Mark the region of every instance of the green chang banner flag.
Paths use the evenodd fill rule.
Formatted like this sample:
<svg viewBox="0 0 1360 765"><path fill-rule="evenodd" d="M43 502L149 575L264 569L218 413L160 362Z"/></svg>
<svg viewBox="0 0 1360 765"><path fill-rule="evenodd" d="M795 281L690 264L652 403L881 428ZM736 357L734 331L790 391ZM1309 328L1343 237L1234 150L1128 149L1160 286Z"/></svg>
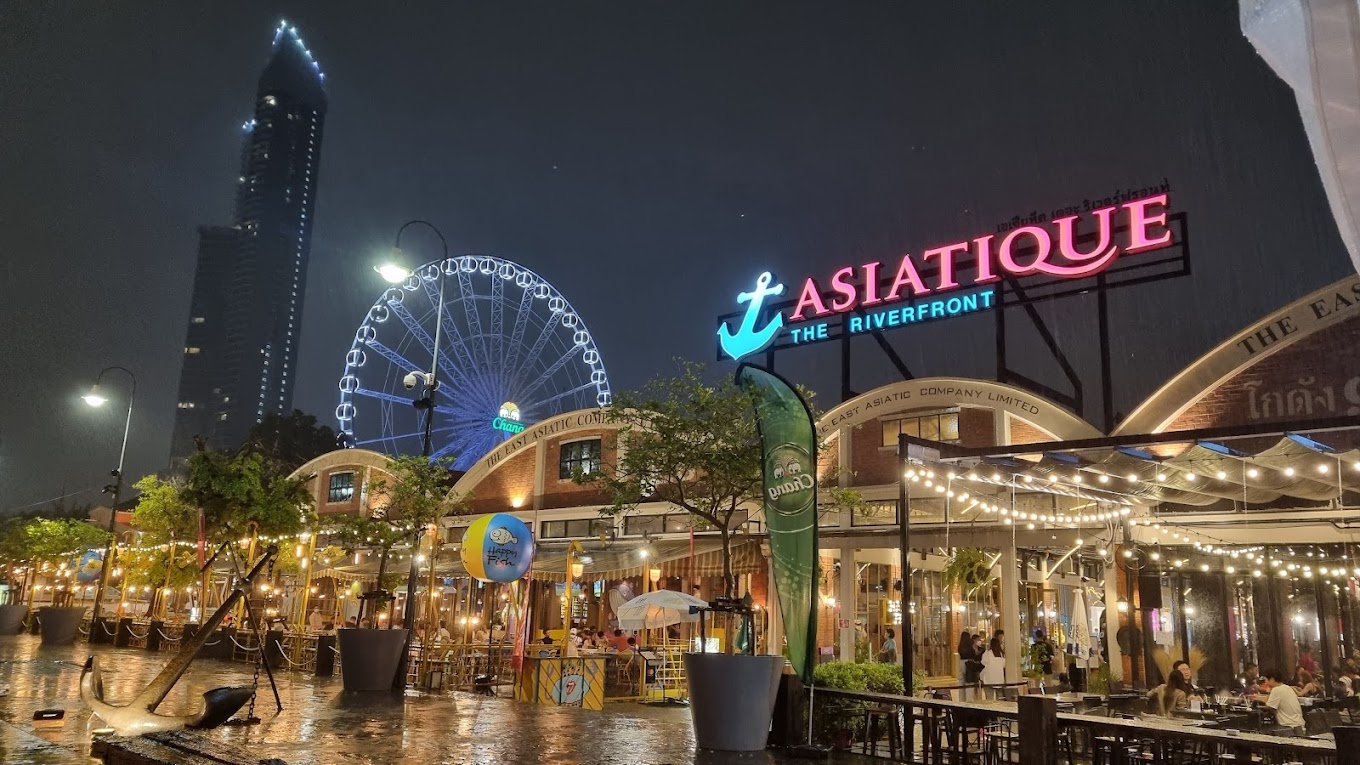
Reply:
<svg viewBox="0 0 1360 765"><path fill-rule="evenodd" d="M806 682L810 682L815 661L816 611L814 602L817 573L817 531L816 432L809 409L796 391L783 378L757 367L742 364L736 372L737 385L754 394L757 420L763 451L763 492L766 523L769 531L773 570L791 662L796 673Z"/></svg>

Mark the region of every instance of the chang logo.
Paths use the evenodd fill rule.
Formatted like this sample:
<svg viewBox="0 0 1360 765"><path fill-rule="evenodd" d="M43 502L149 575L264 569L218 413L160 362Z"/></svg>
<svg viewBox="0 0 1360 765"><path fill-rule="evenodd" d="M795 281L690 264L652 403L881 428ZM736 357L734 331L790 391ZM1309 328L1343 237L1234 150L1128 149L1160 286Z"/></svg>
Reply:
<svg viewBox="0 0 1360 765"><path fill-rule="evenodd" d="M811 456L806 450L790 443L774 447L765 457L766 493L766 504L781 515L792 516L804 511L814 502L816 481L813 471Z"/></svg>
<svg viewBox="0 0 1360 765"><path fill-rule="evenodd" d="M520 423L521 415L519 407L514 402L505 402L501 406L497 417L492 419L492 428L510 434L516 434L525 430L525 426Z"/></svg>

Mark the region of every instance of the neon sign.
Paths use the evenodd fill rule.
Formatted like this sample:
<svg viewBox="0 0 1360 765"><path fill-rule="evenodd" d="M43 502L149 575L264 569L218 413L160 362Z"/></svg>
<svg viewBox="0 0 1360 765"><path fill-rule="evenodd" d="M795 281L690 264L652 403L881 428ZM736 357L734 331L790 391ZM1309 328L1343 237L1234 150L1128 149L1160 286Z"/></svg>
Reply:
<svg viewBox="0 0 1360 765"><path fill-rule="evenodd" d="M495 429L510 434L517 434L525 430L526 426L520 423L521 414L518 405L512 402L506 402L501 405L498 415L492 419L491 426Z"/></svg>
<svg viewBox="0 0 1360 765"><path fill-rule="evenodd" d="M1120 256L1172 246L1174 237L1168 226L1168 193L1160 193L1078 215L1074 214L924 250L919 257L905 252L897 262L877 261L839 268L823 283L813 276L805 279L792 307L779 310L758 329L765 298L785 291L769 272L761 273L752 291L739 293L736 300L746 308L735 333L722 321L718 330L720 348L725 355L736 360L767 347L782 335L795 345L832 339L827 319L841 315L843 331L852 334L871 332L992 309L998 304L996 289L989 286L1007 277L1045 276L1063 281L1092 277L1107 269ZM1128 225L1116 228L1113 217L1122 209ZM1079 221L1094 229L1080 234Z"/></svg>

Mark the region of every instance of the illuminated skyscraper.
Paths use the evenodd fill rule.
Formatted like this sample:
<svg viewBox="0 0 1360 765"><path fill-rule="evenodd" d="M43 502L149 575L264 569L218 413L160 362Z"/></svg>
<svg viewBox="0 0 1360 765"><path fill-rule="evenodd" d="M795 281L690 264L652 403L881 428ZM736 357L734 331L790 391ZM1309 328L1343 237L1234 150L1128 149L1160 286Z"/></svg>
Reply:
<svg viewBox="0 0 1360 765"><path fill-rule="evenodd" d="M196 271L172 445L172 462L189 456L198 435L216 448L233 449L242 445L250 428L267 414L291 410L311 236L315 216L319 158L327 103L323 74L295 28L283 23L276 29L271 57L259 79L253 117L243 124L244 141L237 185L235 221L232 227L201 227Z"/></svg>

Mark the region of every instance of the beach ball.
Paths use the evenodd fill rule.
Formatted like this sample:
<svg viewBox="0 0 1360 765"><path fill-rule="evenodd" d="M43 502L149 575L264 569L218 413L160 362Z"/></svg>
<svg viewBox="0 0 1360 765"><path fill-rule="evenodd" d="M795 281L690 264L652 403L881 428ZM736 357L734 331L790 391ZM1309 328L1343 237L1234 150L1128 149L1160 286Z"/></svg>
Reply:
<svg viewBox="0 0 1360 765"><path fill-rule="evenodd" d="M527 525L512 515L497 513L483 516L472 523L464 532L461 548L461 558L468 573L478 580L506 583L520 579L528 572L534 553L534 541Z"/></svg>

